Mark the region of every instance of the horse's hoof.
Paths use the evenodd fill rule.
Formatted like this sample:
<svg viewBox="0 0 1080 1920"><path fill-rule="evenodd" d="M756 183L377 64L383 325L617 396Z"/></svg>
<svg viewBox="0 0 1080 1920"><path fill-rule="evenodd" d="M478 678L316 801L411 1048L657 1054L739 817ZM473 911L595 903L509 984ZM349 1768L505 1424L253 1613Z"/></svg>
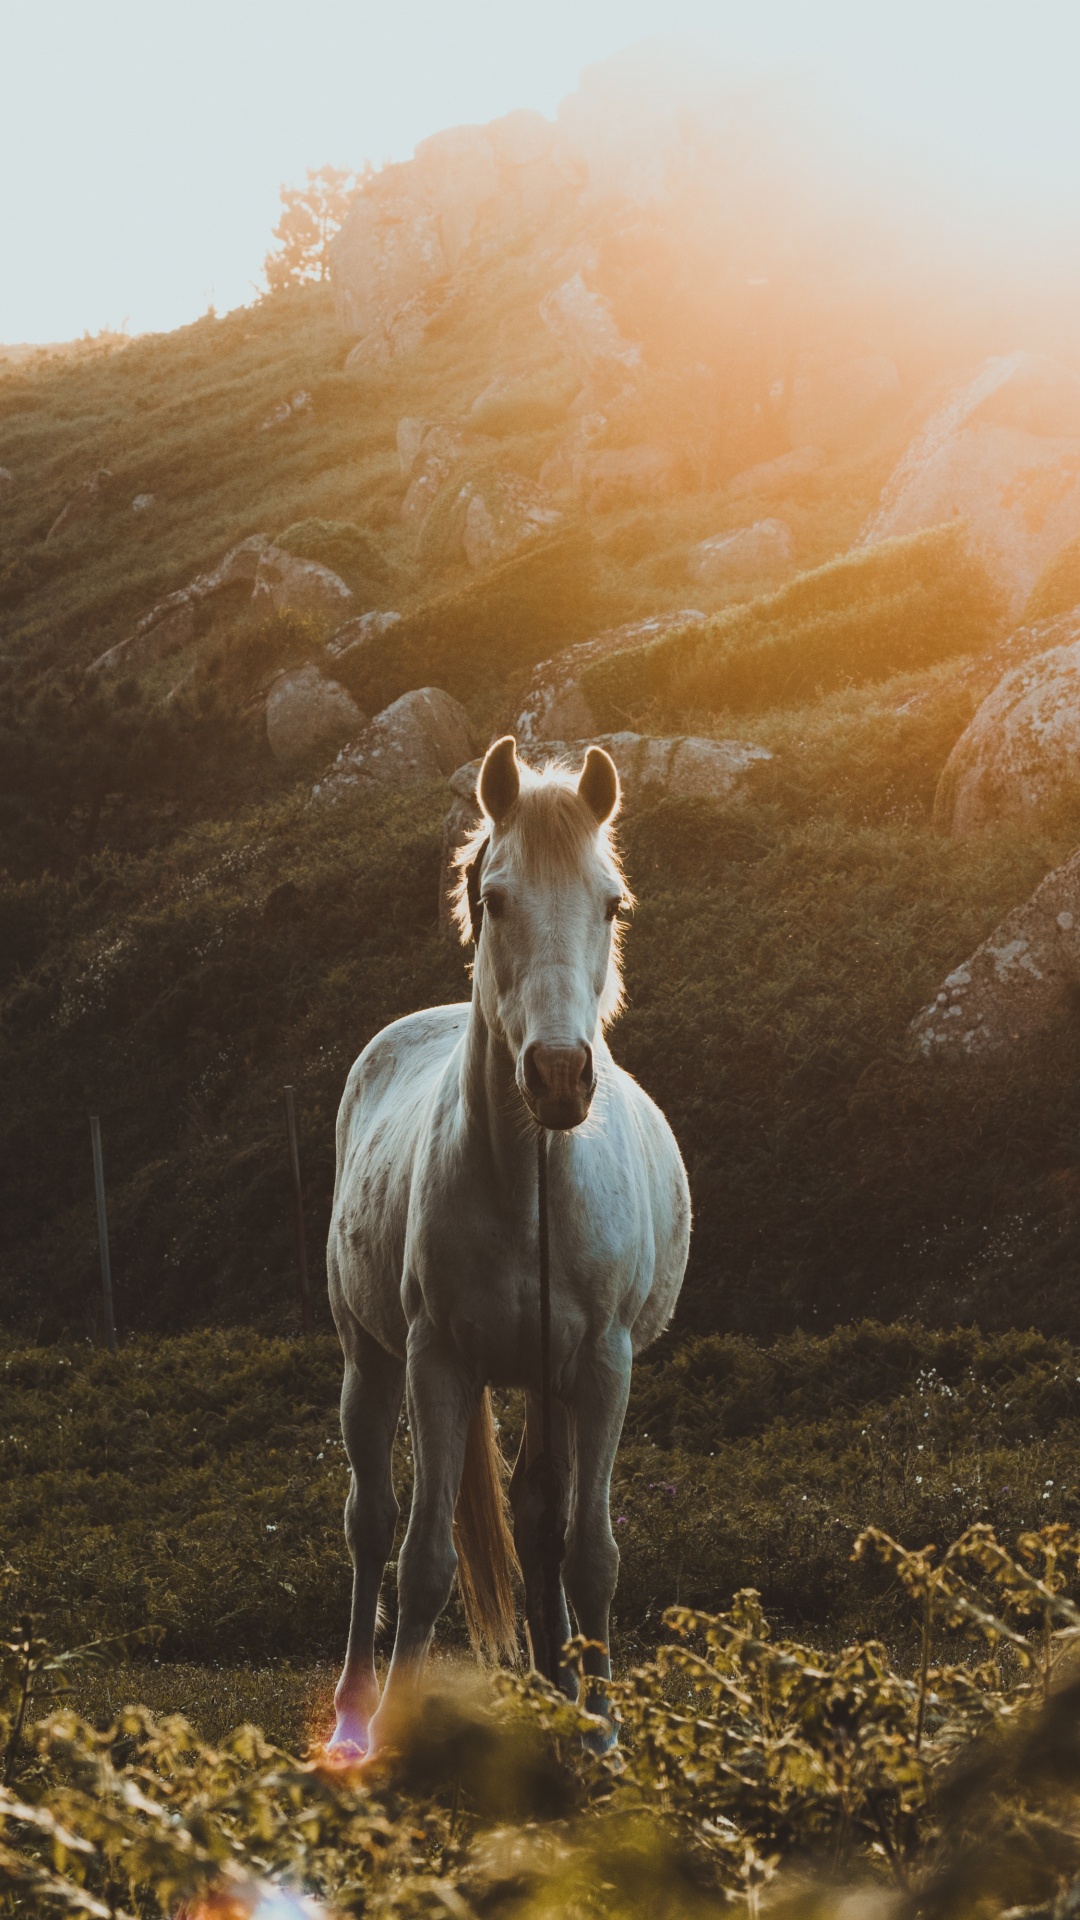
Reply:
<svg viewBox="0 0 1080 1920"><path fill-rule="evenodd" d="M370 1746L369 1722L358 1713L338 1712L333 1733L326 1747L327 1754L334 1761L344 1765L356 1764L367 1757Z"/></svg>

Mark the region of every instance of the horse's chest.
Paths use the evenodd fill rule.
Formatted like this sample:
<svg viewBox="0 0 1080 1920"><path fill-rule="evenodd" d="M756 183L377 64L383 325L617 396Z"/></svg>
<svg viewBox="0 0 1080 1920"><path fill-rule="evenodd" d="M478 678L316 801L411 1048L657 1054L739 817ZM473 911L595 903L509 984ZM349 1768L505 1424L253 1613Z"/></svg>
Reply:
<svg viewBox="0 0 1080 1920"><path fill-rule="evenodd" d="M412 1306L421 1310L448 1342L493 1385L539 1385L540 1349L540 1296L539 1251L535 1234L522 1236L490 1222L487 1232L463 1229L452 1246L431 1247L417 1279ZM618 1322L631 1322L647 1289L631 1264L590 1235L553 1235L550 1263L550 1293L552 1356L556 1379L571 1386L578 1356ZM413 1316L406 1298L406 1316Z"/></svg>

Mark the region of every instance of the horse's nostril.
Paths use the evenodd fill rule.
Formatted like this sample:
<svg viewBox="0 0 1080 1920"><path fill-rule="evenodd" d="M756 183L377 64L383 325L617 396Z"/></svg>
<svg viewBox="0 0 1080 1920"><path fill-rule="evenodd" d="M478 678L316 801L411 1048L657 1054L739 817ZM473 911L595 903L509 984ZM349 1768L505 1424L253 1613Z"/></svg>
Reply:
<svg viewBox="0 0 1080 1920"><path fill-rule="evenodd" d="M583 1051L584 1057L580 1075L580 1083L587 1089L591 1089L594 1083L595 1075L592 1046L586 1046Z"/></svg>

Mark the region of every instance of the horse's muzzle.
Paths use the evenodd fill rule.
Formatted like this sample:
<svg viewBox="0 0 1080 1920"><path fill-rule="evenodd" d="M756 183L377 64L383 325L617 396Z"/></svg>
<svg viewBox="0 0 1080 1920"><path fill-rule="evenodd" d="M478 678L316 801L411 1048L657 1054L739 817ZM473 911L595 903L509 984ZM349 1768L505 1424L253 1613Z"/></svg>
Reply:
<svg viewBox="0 0 1080 1920"><path fill-rule="evenodd" d="M526 1047L522 1063L524 1085L522 1091L533 1116L541 1126L554 1130L569 1130L581 1124L588 1115L596 1084L592 1048L586 1045L574 1047L550 1047L537 1042Z"/></svg>

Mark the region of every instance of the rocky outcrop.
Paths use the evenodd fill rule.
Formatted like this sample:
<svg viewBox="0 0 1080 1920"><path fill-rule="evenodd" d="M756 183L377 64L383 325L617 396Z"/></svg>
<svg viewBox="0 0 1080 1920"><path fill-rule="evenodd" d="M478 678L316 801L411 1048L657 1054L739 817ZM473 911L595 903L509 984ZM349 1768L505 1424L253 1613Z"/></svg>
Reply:
<svg viewBox="0 0 1080 1920"><path fill-rule="evenodd" d="M364 790L379 786L406 787L423 784L449 775L476 746L465 708L439 688L427 687L403 695L374 718L339 755L312 794L312 801L335 802Z"/></svg>
<svg viewBox="0 0 1080 1920"><path fill-rule="evenodd" d="M624 339L604 299L587 287L579 271L545 297L540 304L540 318L561 346L587 390L599 401L623 390L640 374L642 363L641 348Z"/></svg>
<svg viewBox="0 0 1080 1920"><path fill-rule="evenodd" d="M251 600L254 606L280 613L290 612L322 620L329 619L340 621L353 605L353 594L336 573L314 561L299 558L269 545L260 557Z"/></svg>
<svg viewBox="0 0 1080 1920"><path fill-rule="evenodd" d="M841 454L888 419L900 396L900 378L894 361L883 355L873 355L805 372L794 379L787 414L788 429L795 446L816 445L831 454Z"/></svg>
<svg viewBox="0 0 1080 1920"><path fill-rule="evenodd" d="M752 582L784 580L794 569L794 543L790 528L781 519L769 518L740 529L702 541L690 551L687 566L688 578L704 584L733 587Z"/></svg>
<svg viewBox="0 0 1080 1920"><path fill-rule="evenodd" d="M400 613L390 610L382 611L372 610L347 622L330 636L326 644L326 651L331 658L340 659L348 655L355 657L357 651L401 621Z"/></svg>
<svg viewBox="0 0 1080 1920"><path fill-rule="evenodd" d="M599 659L634 650L683 626L704 621L704 614L691 608L673 614L654 616L611 629L571 647L536 667L523 694L513 728L520 742L527 745L556 738L575 739L591 733L596 722L579 684L581 673Z"/></svg>
<svg viewBox="0 0 1080 1920"><path fill-rule="evenodd" d="M431 324L446 306L450 293L446 284L438 284L412 296L385 314L373 317L371 327L350 350L344 362L345 370L355 373L377 370L392 360L415 352L424 339Z"/></svg>
<svg viewBox="0 0 1080 1920"><path fill-rule="evenodd" d="M60 537L74 526L93 516L100 507L112 477L110 470L102 468L86 479L68 501L46 534L46 542L50 542Z"/></svg>
<svg viewBox="0 0 1080 1920"><path fill-rule="evenodd" d="M1080 853L1075 854L1046 878L1027 902L1012 911L964 963L947 976L934 1001L917 1016L909 1032L914 1045L928 1058L957 1058L1019 1052L1075 1023L1080 1009Z"/></svg>
<svg viewBox="0 0 1080 1920"><path fill-rule="evenodd" d="M332 276L339 319L347 330L361 336L378 335L390 314L456 270L470 248L494 247L549 210L563 186L564 176L552 157L556 128L538 113L522 110L484 126L450 128L418 144L412 161L384 168L359 191L331 249Z"/></svg>
<svg viewBox="0 0 1080 1920"><path fill-rule="evenodd" d="M468 497L464 515L463 542L465 556L471 568L479 568L509 556L529 540L554 532L563 522L563 514L546 490L518 474L505 471L493 471L474 483L467 484Z"/></svg>
<svg viewBox="0 0 1080 1920"><path fill-rule="evenodd" d="M484 450L490 444L485 438L451 426L404 420L398 426L399 463L410 482L402 503L401 516L403 523L415 533L420 532L437 495L466 457ZM416 428L423 428L417 439Z"/></svg>
<svg viewBox="0 0 1080 1920"><path fill-rule="evenodd" d="M958 519L965 523L969 543L1002 593L1013 618L1019 615L1035 582L1058 551L1080 533L1080 375L1041 355L1017 353L987 362L976 377L932 417L908 449L885 488L880 506L859 537L862 545Z"/></svg>
<svg viewBox="0 0 1080 1920"><path fill-rule="evenodd" d="M0 467L0 501L6 500L14 493L16 486L15 476L11 470L5 467Z"/></svg>
<svg viewBox="0 0 1080 1920"><path fill-rule="evenodd" d="M942 773L935 798L934 821L941 831L960 837L1012 820L1036 821L1059 803L1064 792L1080 783L1080 609L1034 631L1041 638L1059 638L1064 644L1050 645L1008 672L982 703L954 747Z"/></svg>
<svg viewBox="0 0 1080 1920"><path fill-rule="evenodd" d="M538 478L541 485L554 492L570 492L580 494L590 458L596 450L595 445L607 428L607 418L602 412L594 411L579 416L570 431L547 458L541 467Z"/></svg>
<svg viewBox="0 0 1080 1920"><path fill-rule="evenodd" d="M268 431L290 424L300 417L312 413L314 404L311 394L303 389L298 389L287 398L278 403L260 424L260 431Z"/></svg>
<svg viewBox="0 0 1080 1920"><path fill-rule="evenodd" d="M601 513L627 506L669 497L679 490L683 477L683 463L677 451L670 447L645 444L624 448L586 452L577 466L575 477L578 492L587 511Z"/></svg>
<svg viewBox="0 0 1080 1920"><path fill-rule="evenodd" d="M216 567L196 577L188 586L166 597L139 620L132 634L97 658L90 671L137 673L185 649L198 635L201 611L207 602L233 597L244 599L250 597L263 555L272 551L267 535L255 534L231 549Z"/></svg>
<svg viewBox="0 0 1080 1920"><path fill-rule="evenodd" d="M317 750L339 745L357 735L367 723L367 718L342 685L323 676L315 665L307 664L280 672L268 690L265 709L266 737L272 755L280 764L289 765L308 759Z"/></svg>
<svg viewBox="0 0 1080 1920"><path fill-rule="evenodd" d="M152 510L155 504L155 497L153 493L140 493L132 499L131 505L134 512L141 515Z"/></svg>
<svg viewBox="0 0 1080 1920"><path fill-rule="evenodd" d="M739 499L755 494L781 494L796 487L825 464L825 454L820 446L808 444L742 471L729 481L726 491L729 499Z"/></svg>

